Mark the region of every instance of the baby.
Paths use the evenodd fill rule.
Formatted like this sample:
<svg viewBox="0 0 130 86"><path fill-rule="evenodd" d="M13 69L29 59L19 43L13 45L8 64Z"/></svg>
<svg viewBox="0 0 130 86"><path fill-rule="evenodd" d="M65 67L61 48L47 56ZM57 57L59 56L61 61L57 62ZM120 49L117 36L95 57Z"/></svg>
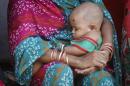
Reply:
<svg viewBox="0 0 130 86"><path fill-rule="evenodd" d="M82 4L78 7L74 9L74 10L70 16L70 23L72 27L73 38L74 38L71 42L71 46L69 46L65 47L65 52L68 54L79 56L84 55L89 52L93 52L94 50L98 50L100 47L102 43L101 31L100 31L102 23L103 23L103 14L102 9L97 5L89 2L85 2L87 3Z"/></svg>

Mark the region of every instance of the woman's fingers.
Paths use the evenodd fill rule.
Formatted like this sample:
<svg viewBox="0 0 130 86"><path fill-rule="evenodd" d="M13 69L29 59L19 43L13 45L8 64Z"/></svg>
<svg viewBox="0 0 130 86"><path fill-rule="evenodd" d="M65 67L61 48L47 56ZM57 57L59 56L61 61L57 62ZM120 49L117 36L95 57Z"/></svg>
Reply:
<svg viewBox="0 0 130 86"><path fill-rule="evenodd" d="M101 57L102 53L101 55L97 52L95 52L94 57L91 57L92 59L93 66L97 66L101 67L105 65L106 64L106 60L102 58L102 55Z"/></svg>
<svg viewBox="0 0 130 86"><path fill-rule="evenodd" d="M105 66L105 63L103 62L100 61L102 60L98 61L98 60L94 62L94 66L95 66L101 69Z"/></svg>
<svg viewBox="0 0 130 86"><path fill-rule="evenodd" d="M107 62L107 60L101 57L98 57L94 60L97 60L95 61L105 65ZM96 65L96 64L95 63L95 65Z"/></svg>
<svg viewBox="0 0 130 86"><path fill-rule="evenodd" d="M92 59L93 66L96 66L101 69L102 68L106 65L107 61L106 57L105 59L103 55L103 54L97 51L96 53L95 51L94 57L91 57ZM90 60L90 62L91 62L91 61Z"/></svg>
<svg viewBox="0 0 130 86"><path fill-rule="evenodd" d="M95 67L89 67L91 68L81 69L75 69L75 71L79 74L87 75L91 73L96 71L98 69Z"/></svg>
<svg viewBox="0 0 130 86"><path fill-rule="evenodd" d="M98 53L92 52L94 53L89 53L85 56L83 57L84 59L83 63L84 61L86 64L85 63L86 67L86 68L95 66L97 62L96 60L97 54Z"/></svg>
<svg viewBox="0 0 130 86"><path fill-rule="evenodd" d="M106 53L101 51L102 52L97 52L98 57L96 57L96 60L101 63L106 64L108 60L107 56L108 56Z"/></svg>
<svg viewBox="0 0 130 86"><path fill-rule="evenodd" d="M97 51L100 53L98 53L100 56L108 61L109 57L109 54L111 54L107 51Z"/></svg>
<svg viewBox="0 0 130 86"><path fill-rule="evenodd" d="M108 54L105 52L99 51L95 51L92 53L87 54L84 58L85 59L81 61L84 61L81 63L85 65L84 66L83 68L87 68L91 67L96 66L100 68L106 67L105 66L107 63L108 59L107 58Z"/></svg>

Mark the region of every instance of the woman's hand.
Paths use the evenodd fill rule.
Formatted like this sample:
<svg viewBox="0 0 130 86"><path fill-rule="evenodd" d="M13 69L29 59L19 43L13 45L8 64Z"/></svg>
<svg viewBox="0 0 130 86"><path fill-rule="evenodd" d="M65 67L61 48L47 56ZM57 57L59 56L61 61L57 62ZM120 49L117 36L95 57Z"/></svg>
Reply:
<svg viewBox="0 0 130 86"><path fill-rule="evenodd" d="M99 70L105 67L107 62L108 62L108 58L105 58L109 56L109 53L107 53L104 51L94 51L93 53L89 53L81 59L80 58L80 62L81 60L80 65L82 65L81 68L77 68L76 67L75 72L79 74L87 75L91 73L97 71L95 70Z"/></svg>
<svg viewBox="0 0 130 86"><path fill-rule="evenodd" d="M92 67L98 67L99 69L104 67L106 64L108 60L108 58L106 58L107 56L107 54L104 53L104 51L95 51L91 53L89 53L81 58L80 59L79 65L81 65L81 68L79 69L84 69ZM109 55L108 53L108 57Z"/></svg>

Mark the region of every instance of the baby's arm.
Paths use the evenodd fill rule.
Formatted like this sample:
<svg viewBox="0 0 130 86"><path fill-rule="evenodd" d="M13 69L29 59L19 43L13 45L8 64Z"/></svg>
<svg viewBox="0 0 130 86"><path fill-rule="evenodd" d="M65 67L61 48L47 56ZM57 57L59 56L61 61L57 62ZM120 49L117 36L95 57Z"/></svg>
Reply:
<svg viewBox="0 0 130 86"><path fill-rule="evenodd" d="M65 47L65 52L68 54L77 56L81 56L86 54L87 52L84 51L77 48L78 47L72 46L69 46Z"/></svg>

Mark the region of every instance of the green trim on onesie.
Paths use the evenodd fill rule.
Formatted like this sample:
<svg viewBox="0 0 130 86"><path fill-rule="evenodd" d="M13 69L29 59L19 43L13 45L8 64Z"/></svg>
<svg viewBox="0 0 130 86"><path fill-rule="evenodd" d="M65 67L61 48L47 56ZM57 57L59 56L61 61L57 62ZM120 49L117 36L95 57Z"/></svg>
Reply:
<svg viewBox="0 0 130 86"><path fill-rule="evenodd" d="M88 40L86 39L85 40L81 40L79 41L79 40L73 40L71 41L72 46L74 46L84 51L86 51L86 52L93 52L94 50L99 50L101 46L102 43L102 37L100 36L99 39L97 40L97 45L95 45L95 43L93 42L93 40L90 41L90 39ZM91 38L92 39L92 38Z"/></svg>

